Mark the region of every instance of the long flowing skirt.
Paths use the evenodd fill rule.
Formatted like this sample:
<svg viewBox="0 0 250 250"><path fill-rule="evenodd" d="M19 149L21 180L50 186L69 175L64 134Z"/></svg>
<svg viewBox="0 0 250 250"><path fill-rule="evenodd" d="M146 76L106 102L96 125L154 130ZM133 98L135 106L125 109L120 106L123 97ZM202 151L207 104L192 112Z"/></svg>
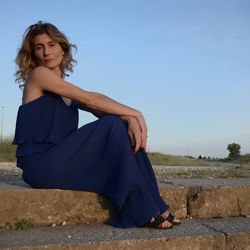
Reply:
<svg viewBox="0 0 250 250"><path fill-rule="evenodd" d="M166 205L160 196L159 191L153 170L145 152L141 148L135 156L127 131L127 128L124 122L117 116L107 115L91 123L86 124L71 134L64 140L47 151L30 156L23 159L23 179L34 188L51 188L75 190L94 192L111 198L113 205L116 210L116 217L110 221L110 224L116 227L128 227L139 226L145 224L158 212L162 213L168 209L168 205Z"/></svg>

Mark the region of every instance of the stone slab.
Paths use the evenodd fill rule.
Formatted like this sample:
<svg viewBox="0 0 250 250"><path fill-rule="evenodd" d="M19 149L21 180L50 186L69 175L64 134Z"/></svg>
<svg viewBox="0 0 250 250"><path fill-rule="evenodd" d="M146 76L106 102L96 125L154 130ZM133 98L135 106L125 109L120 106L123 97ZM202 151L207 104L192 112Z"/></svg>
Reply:
<svg viewBox="0 0 250 250"><path fill-rule="evenodd" d="M73 249L133 249L139 250L142 249L155 249L186 250L190 249L195 250L201 249L208 250L221 249L226 250L226 238L224 232L219 232L205 225L204 226L202 221L188 220L190 221L185 221L179 226L177 226L170 230L160 230L145 228L117 229L106 225L97 225L63 226L52 228L53 227L31 229L26 231L16 231L4 229L0 230L0 247L4 250L14 250L46 249L56 250Z"/></svg>
<svg viewBox="0 0 250 250"><path fill-rule="evenodd" d="M159 185L160 189L160 192L161 196L166 203L170 205L170 210L174 213L176 217L181 218L183 218L187 217L187 192L189 190L185 187L167 187L163 185Z"/></svg>
<svg viewBox="0 0 250 250"><path fill-rule="evenodd" d="M36 226L57 224L58 225L64 222L68 224L76 224L83 223L102 222L109 217L111 209L107 203L107 202L102 196L87 192L65 190L53 189L32 189L21 189L1 190L0 195L1 204L0 209L0 226L2 227L7 224L12 224L24 219L25 219L31 222Z"/></svg>
<svg viewBox="0 0 250 250"><path fill-rule="evenodd" d="M42 226L55 224L59 225L63 223L70 224L77 224L99 222L103 222L114 215L110 201L102 196L93 193L78 191L51 189L33 189L19 179L19 182L11 183L6 183L0 182L0 227L4 227L8 224L13 224L23 219L29 220L36 226ZM238 180L233 183L231 180L220 182L217 179L216 183L206 180L200 180L197 186L193 185L187 185L186 180L183 180L183 186L179 179L177 183L160 184L160 192L163 198L170 206L171 210L175 213L176 217L183 218L189 217L198 218L206 218L236 216L246 216L250 215L250 186L247 180L242 181ZM226 185L231 184L231 186Z"/></svg>
<svg viewBox="0 0 250 250"><path fill-rule="evenodd" d="M238 218L229 218L231 219L218 220L214 219L207 221L201 221L201 224L217 231L218 232L222 232L225 234L227 241L227 250L250 250L250 219Z"/></svg>
<svg viewBox="0 0 250 250"><path fill-rule="evenodd" d="M108 199L94 193L78 191L51 189L32 189L30 188L14 189L3 188L5 189L0 189L0 198L1 202L0 207L0 227L4 227L8 224L13 224L23 219L25 219L31 222L36 226L42 226L55 224L59 225L63 223L70 224L77 224L99 222L104 222L114 215L111 203ZM181 187L175 189L171 188L165 188L161 189L164 198L172 201L173 206L176 210L178 217L185 218L187 213L186 208L186 190Z"/></svg>
<svg viewBox="0 0 250 250"><path fill-rule="evenodd" d="M187 210L189 215L194 218L209 218L218 217L241 216L246 216L250 214L250 186L223 186L219 187L205 186L195 186L193 187L189 187L187 193Z"/></svg>
<svg viewBox="0 0 250 250"><path fill-rule="evenodd" d="M103 250L110 249L129 249L134 250L147 249L162 250L160 249L179 250L234 250L250 250L250 218L240 218L186 220L180 225L168 230L160 230L145 228L117 229L106 225L100 225L96 224L90 225L68 226L48 227L36 228L23 231L18 231L7 229L0 229L0 248L3 250L40 250L44 249L57 250L75 249L73 250L88 249L92 250L97 249Z"/></svg>

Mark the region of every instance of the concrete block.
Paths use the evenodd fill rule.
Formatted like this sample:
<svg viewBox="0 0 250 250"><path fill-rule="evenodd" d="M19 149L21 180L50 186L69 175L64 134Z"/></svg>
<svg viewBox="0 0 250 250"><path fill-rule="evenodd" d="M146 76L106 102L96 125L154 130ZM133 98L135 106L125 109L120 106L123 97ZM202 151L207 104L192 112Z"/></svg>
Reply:
<svg viewBox="0 0 250 250"><path fill-rule="evenodd" d="M26 186L2 185L0 188L0 227L4 227L8 224L12 224L24 219L31 221L36 226L50 225L54 224L59 225L63 223L70 224L77 224L99 222L103 222L114 215L110 200L94 193L76 191L53 189L33 189ZM188 215L194 218L210 218L219 217L246 216L250 214L250 186L180 186L171 186L162 184L160 187L160 192L164 201L170 205L170 210L179 218L184 218Z"/></svg>
<svg viewBox="0 0 250 250"><path fill-rule="evenodd" d="M36 226L40 226L56 224L59 225L63 223L70 224L76 224L98 222L103 222L114 216L114 212L110 200L100 195L94 193L78 191L51 189L34 189L28 188L16 189L14 188L10 189L7 188L0 190L0 198L1 202L0 209L0 227L15 223L23 219L30 221ZM162 188L161 192L163 199L170 204L171 210L175 213L176 217L184 218L187 214L186 209L186 189L182 187L178 188L171 188Z"/></svg>
<svg viewBox="0 0 250 250"><path fill-rule="evenodd" d="M235 189L235 195L236 195L238 199L238 203L240 212L240 215L245 216L250 216L250 186L241 186Z"/></svg>
<svg viewBox="0 0 250 250"><path fill-rule="evenodd" d="M227 235L227 250L250 250L250 232L246 233L242 232L244 233L232 234Z"/></svg>
<svg viewBox="0 0 250 250"><path fill-rule="evenodd" d="M8 224L12 224L24 218L25 219L32 222L36 226L57 224L58 225L64 222L68 224L73 224L97 222L102 222L108 218L111 214L110 207L111 207L107 200L100 196L93 193L76 191L53 189L43 190L45 189L24 189L18 190L12 189L14 190L2 190L0 193L1 206L0 207L0 228Z"/></svg>
<svg viewBox="0 0 250 250"><path fill-rule="evenodd" d="M207 186L203 187L199 186L197 187L189 187L187 194L187 206L188 214L194 218L206 218L221 217L240 216L238 215L249 213L250 193L250 186L240 187L242 186L233 186L211 187Z"/></svg>
<svg viewBox="0 0 250 250"><path fill-rule="evenodd" d="M171 187L173 188L167 187L169 188L164 187L164 185L160 185L160 192L161 196L166 203L170 205L170 209L174 214L177 218L186 218L187 214L187 205L186 207L187 201L187 188L185 187Z"/></svg>
<svg viewBox="0 0 250 250"><path fill-rule="evenodd" d="M161 250L165 249L174 250L226 250L227 244L225 234L217 231L204 225L202 220L190 220L185 222L181 225L168 230L160 230L145 228L118 229L103 225L89 225L67 226L36 228L25 231L19 231L0 229L0 247L4 250L38 250L46 249L55 250L67 250L71 249L78 250L86 249L91 250L107 250L114 249L143 250L148 249ZM241 222L244 224L248 223L247 218Z"/></svg>

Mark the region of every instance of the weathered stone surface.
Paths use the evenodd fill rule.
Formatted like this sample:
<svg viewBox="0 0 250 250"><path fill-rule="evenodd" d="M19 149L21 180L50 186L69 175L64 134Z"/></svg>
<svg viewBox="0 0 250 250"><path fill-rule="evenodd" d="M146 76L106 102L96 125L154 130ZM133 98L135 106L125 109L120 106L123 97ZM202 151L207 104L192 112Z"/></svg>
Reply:
<svg viewBox="0 0 250 250"><path fill-rule="evenodd" d="M162 250L215 250L226 250L225 241L222 236L208 236L206 237L187 237L167 239L156 239L134 240L122 240L109 242L87 243L73 244L69 244L53 245L55 244L34 247L34 246L29 247L15 248L3 248L3 250L42 250L46 249L53 250L111 250L143 250L147 249Z"/></svg>
<svg viewBox="0 0 250 250"><path fill-rule="evenodd" d="M148 249L161 250L212 250L222 250L226 249L225 245L225 241L222 236L201 236L199 237L186 237L166 239L166 238L153 239L137 240L122 240L109 242L89 243L84 243L73 246L66 245L56 246L49 246L49 250L84 250L82 249L91 250L142 250ZM48 249L48 245L47 247L32 248L28 248L14 249L17 250L41 250Z"/></svg>
<svg viewBox="0 0 250 250"><path fill-rule="evenodd" d="M201 187L189 187L187 194L187 209L189 215L195 218L201 218L224 217L237 216L241 215L245 215L249 214L250 210L250 186L238 186L206 187Z"/></svg>
<svg viewBox="0 0 250 250"><path fill-rule="evenodd" d="M231 234L227 235L227 250L250 250L250 232L246 233Z"/></svg>
<svg viewBox="0 0 250 250"><path fill-rule="evenodd" d="M110 201L102 196L93 193L76 191L53 189L33 189L29 188L15 189L16 188L8 189L8 188L0 190L0 198L1 202L0 209L0 227L3 227L7 224L13 224L24 218L25 219L32 222L36 226L57 224L58 225L64 222L68 224L90 223L95 222L102 222L114 215ZM187 215L186 208L186 189L182 187L176 188L171 188L162 188L161 191L163 198L171 207L177 217L183 218Z"/></svg>
<svg viewBox="0 0 250 250"><path fill-rule="evenodd" d="M250 213L250 186L242 186L236 189L235 190L235 195L236 195L238 199L238 203L240 211L240 215L246 216L248 215L249 217Z"/></svg>
<svg viewBox="0 0 250 250"><path fill-rule="evenodd" d="M218 219L200 220L200 223L204 226L214 230L218 232L221 232L225 234L227 245L227 250L250 250L250 218L246 218L242 217L238 218L234 217L235 218L222 219Z"/></svg>
<svg viewBox="0 0 250 250"><path fill-rule="evenodd" d="M154 249L159 250L163 249L176 250L213 250L217 249L226 250L226 238L223 232L219 232L203 225L203 221L189 220L191 221L184 221L182 225L177 226L170 230L160 230L144 228L118 229L103 225L97 225L63 226L52 228L51 227L30 229L26 231L16 231L4 229L0 230L0 247L4 250L44 249L57 250L72 249L76 250L84 249L88 249L92 250L97 249L103 250L104 249L130 249L134 250L147 249ZM246 218L240 222L244 224L250 222Z"/></svg>
<svg viewBox="0 0 250 250"><path fill-rule="evenodd" d="M174 214L176 217L181 218L185 218L187 215L187 205L186 207L187 201L187 188L183 187L177 187L167 188L163 185L160 185L160 192L161 196L166 203L170 205L170 209Z"/></svg>
<svg viewBox="0 0 250 250"><path fill-rule="evenodd" d="M102 222L108 218L110 213L110 203L102 197L93 193L76 191L52 189L48 190L40 189L25 189L17 190L1 190L0 195L1 204L0 207L0 226L2 227L8 223L12 224L24 218L25 219L31 221L35 225L40 225L61 224L65 221L71 224L98 222Z"/></svg>
<svg viewBox="0 0 250 250"><path fill-rule="evenodd" d="M111 207L110 201L99 195L92 193L76 191L53 189L33 189L23 186L17 186L5 185L5 187L0 187L0 227L4 227L8 223L12 224L24 218L39 226L43 225L60 224L64 222L67 224L76 224L83 223L102 222L108 219L114 213ZM245 216L250 214L250 186L202 186L192 187L176 186L160 185L160 191L163 199L169 204L171 209L177 217L184 218L187 214L194 218L210 218L214 217Z"/></svg>

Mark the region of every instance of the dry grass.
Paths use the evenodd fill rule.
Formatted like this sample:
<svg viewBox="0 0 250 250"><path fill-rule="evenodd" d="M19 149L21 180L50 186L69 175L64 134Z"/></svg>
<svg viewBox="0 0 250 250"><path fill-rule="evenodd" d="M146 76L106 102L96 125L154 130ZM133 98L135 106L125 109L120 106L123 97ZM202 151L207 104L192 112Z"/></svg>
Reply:
<svg viewBox="0 0 250 250"><path fill-rule="evenodd" d="M3 140L0 144L0 161L4 162L2 161L12 162L16 160L15 155L16 150L16 146L14 145L12 145L12 140L10 139L7 139Z"/></svg>
<svg viewBox="0 0 250 250"><path fill-rule="evenodd" d="M153 166L154 165L158 165L177 166L204 166L208 165L206 161L205 160L191 159L186 157L180 156L179 156L168 155L160 153L155 152L157 153L148 153L148 156Z"/></svg>

